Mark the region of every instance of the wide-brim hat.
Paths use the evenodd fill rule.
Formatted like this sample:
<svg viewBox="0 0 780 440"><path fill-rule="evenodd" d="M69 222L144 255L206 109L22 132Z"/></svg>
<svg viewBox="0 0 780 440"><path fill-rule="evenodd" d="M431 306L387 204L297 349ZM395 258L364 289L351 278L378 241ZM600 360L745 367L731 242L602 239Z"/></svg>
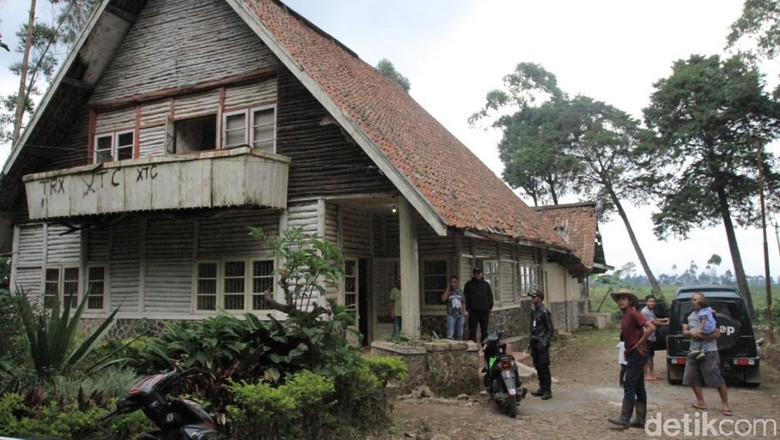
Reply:
<svg viewBox="0 0 780 440"><path fill-rule="evenodd" d="M632 303L636 303L638 300L637 296L628 289L622 288L615 292L611 292L610 294L613 300L617 302L620 297L627 297Z"/></svg>

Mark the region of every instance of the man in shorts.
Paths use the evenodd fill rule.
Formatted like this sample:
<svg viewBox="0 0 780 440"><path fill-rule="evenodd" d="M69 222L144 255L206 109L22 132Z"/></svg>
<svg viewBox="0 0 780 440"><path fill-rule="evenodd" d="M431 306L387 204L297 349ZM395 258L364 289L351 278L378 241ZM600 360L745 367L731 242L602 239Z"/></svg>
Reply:
<svg viewBox="0 0 780 440"><path fill-rule="evenodd" d="M655 312L656 298L652 295L646 295L646 305L640 312L644 317L656 327L656 329L663 325L668 325L668 318L656 318ZM648 358L645 367L645 381L654 381L662 379L659 376L655 375L654 366L654 358L657 334L653 334L648 339Z"/></svg>
<svg viewBox="0 0 780 440"><path fill-rule="evenodd" d="M696 361L693 356L689 354L683 376L683 385L691 386L696 399L692 406L697 409L703 410L707 408L703 395L702 387L717 388L722 404L721 411L723 415L728 416L732 415L728 399L728 390L720 370L720 360L716 340L720 335L720 329L716 327L715 331L710 334L702 334L694 327L699 320L697 314L705 300L704 294L696 291L691 298L693 309L687 320L689 324L683 324L683 335L694 338L704 340L703 350L707 355L702 361Z"/></svg>

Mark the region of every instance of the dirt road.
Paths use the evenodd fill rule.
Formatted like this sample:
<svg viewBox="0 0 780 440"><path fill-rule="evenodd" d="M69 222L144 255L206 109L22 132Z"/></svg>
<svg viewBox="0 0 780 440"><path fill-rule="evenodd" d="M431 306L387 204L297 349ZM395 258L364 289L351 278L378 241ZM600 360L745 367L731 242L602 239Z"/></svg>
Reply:
<svg viewBox="0 0 780 440"><path fill-rule="evenodd" d="M728 389L734 416L727 418L720 413L720 402L716 390L705 389L705 396L709 409L705 411L692 408L693 394L688 387L669 385L665 380L648 382L648 418L657 417L660 423L650 424L648 432L634 428L623 431L612 429L606 418L619 413L623 390L618 385L618 369L616 355L617 330L579 331L554 349L552 355L552 372L558 383L553 385L553 399L545 401L529 396L520 404L518 419L510 419L493 404L486 406L487 396L476 395L467 400L428 399L395 401L394 427L381 439L386 440L403 438L436 439L613 439L659 437L693 438L694 430L698 426L706 429L705 421L716 429L707 431L708 437L725 438L775 438L773 426L777 426L776 432L780 435L780 372L762 364L762 382L759 388L736 387ZM665 377L665 352L659 352L655 355L658 376ZM537 383L525 384L530 390L536 388ZM762 420L767 420L767 436ZM685 436L685 423L691 435ZM681 424L675 429L675 420Z"/></svg>

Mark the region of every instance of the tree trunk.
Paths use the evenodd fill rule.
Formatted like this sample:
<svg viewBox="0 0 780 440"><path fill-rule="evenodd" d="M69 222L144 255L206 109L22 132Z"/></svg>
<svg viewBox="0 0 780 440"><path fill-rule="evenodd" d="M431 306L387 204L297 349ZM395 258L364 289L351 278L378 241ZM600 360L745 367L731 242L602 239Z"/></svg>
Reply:
<svg viewBox="0 0 780 440"><path fill-rule="evenodd" d="M659 284L651 270L642 251L634 232L631 226L626 213L619 199L611 187L607 185L606 189L608 190L609 195L619 214L619 215L623 221L632 244L645 273L651 285L654 296L659 297L663 295Z"/></svg>
<svg viewBox="0 0 780 440"><path fill-rule="evenodd" d="M29 17L24 44L24 52L23 59L20 71L20 84L17 99L16 110L12 140L12 147L16 143L19 137L25 108L26 98L26 84L29 59L29 54L31 49L32 43L33 30L35 22L35 16L36 0L31 0L31 4L29 13Z"/></svg>
<svg viewBox="0 0 780 440"><path fill-rule="evenodd" d="M725 189L716 176L715 183L718 200L719 210L721 214L733 263L737 285L747 304L751 317L755 317L755 312L752 301L752 297L750 293L735 233Z"/></svg>

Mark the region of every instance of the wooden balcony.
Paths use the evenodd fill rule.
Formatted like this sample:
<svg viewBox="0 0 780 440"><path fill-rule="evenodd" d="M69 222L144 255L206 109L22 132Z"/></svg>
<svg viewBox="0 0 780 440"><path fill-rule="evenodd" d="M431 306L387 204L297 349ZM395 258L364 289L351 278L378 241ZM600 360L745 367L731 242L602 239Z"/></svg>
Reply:
<svg viewBox="0 0 780 440"><path fill-rule="evenodd" d="M285 156L256 151L248 147L240 147L235 149L210 151L193 154L157 156L78 167L24 176L30 220L102 214L179 209L248 206L285 208L287 201L288 172L290 159Z"/></svg>

